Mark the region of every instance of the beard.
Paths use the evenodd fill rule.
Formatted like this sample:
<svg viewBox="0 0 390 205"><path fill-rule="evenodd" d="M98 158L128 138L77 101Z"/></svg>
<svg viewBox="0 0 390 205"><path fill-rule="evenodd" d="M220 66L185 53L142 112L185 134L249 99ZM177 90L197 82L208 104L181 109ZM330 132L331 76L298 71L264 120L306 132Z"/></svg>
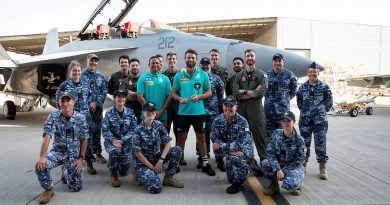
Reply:
<svg viewBox="0 0 390 205"><path fill-rule="evenodd" d="M254 64L256 62L253 60L248 60L247 59L246 64L250 66Z"/></svg>
<svg viewBox="0 0 390 205"><path fill-rule="evenodd" d="M195 62L186 62L186 66L189 68L194 68L196 64Z"/></svg>

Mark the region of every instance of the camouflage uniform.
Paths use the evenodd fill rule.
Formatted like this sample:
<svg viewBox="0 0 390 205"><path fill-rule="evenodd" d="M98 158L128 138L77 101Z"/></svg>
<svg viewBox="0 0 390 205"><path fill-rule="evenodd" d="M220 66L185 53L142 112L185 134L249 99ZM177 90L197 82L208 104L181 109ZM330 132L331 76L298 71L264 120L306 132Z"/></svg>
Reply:
<svg viewBox="0 0 390 205"><path fill-rule="evenodd" d="M224 114L218 115L214 120L212 126L213 128L211 132L211 139L213 143L218 142L220 145L220 149L222 153L226 158L226 170L227 176L229 183L236 183L240 184L244 182L246 178L251 172L251 166L246 163L246 159L247 160L254 157L253 145L253 141L250 135L249 126L247 120L243 117L237 113L233 118L232 122L230 123L226 121ZM241 151L244 155L240 157L233 156L228 153L232 151Z"/></svg>
<svg viewBox="0 0 390 205"><path fill-rule="evenodd" d="M222 105L222 101L224 92L224 84L219 76L213 73L209 72L208 74L212 92L212 96L203 100L205 108L206 114L206 125L205 138L207 150L207 153L211 152L210 151L210 137L211 125L215 117L220 114L220 110ZM219 155L217 151L216 154L216 158L218 158L220 154ZM198 145L197 147L197 152L198 150Z"/></svg>
<svg viewBox="0 0 390 205"><path fill-rule="evenodd" d="M171 125L172 123L173 125L173 131L177 141L178 136L177 127L176 128L177 122L176 123L177 117L177 115L179 107L179 101L173 99L167 109L167 125L168 133L170 133ZM173 84L174 76L175 76L177 72L173 73L169 72L169 70L167 69L162 73L168 77L171 83L172 86Z"/></svg>
<svg viewBox="0 0 390 205"><path fill-rule="evenodd" d="M297 104L300 111L299 127L301 135L305 139L305 143L307 148L306 162L309 160L310 154L311 137L312 133L314 134L315 148L317 162L322 163L326 163L328 159L328 156L326 152L326 136L328 128L327 112L330 110L333 105L333 100L332 93L328 85L324 83L317 79L315 85L309 85L308 81L301 85L298 90L297 95Z"/></svg>
<svg viewBox="0 0 390 205"><path fill-rule="evenodd" d="M118 112L115 107L114 107L107 111L103 120L102 127L102 132L104 140L104 146L106 151L109 155L108 167L110 171L116 171L123 176L127 175L128 171L130 167L131 157L131 140L134 134L134 131L137 125L137 120L134 113L131 109L125 107L122 116ZM122 149L117 148L113 143L113 139L122 140Z"/></svg>
<svg viewBox="0 0 390 205"><path fill-rule="evenodd" d="M264 108L266 120L266 124L267 138L270 138L274 130L282 128L278 120L285 112L290 110L290 100L296 95L297 85L297 79L295 75L289 70L283 67L279 74L274 73L273 68L267 72L268 80L268 89L265 96Z"/></svg>
<svg viewBox="0 0 390 205"><path fill-rule="evenodd" d="M238 73L237 72L233 85L233 95L239 100L238 105L238 113L247 119L249 124L253 139L259 156L261 160L265 158L266 140L265 120L263 104L262 103L262 99L266 92L267 88L267 78L264 72L257 68L256 68L250 76L245 68ZM241 89L248 91L253 91L255 95L255 98L245 99L241 99L243 94L238 91Z"/></svg>
<svg viewBox="0 0 390 205"><path fill-rule="evenodd" d="M55 95L56 95L57 108L60 109L59 102L60 102L60 98L65 91L71 92L74 97L74 110L78 112L79 112L85 116L87 123L89 132L89 136L92 136L93 132L96 128L95 124L92 120L91 113L90 115L89 108L89 103L91 100L91 93L88 86L85 82L81 81L77 84L73 83L72 80L69 79L59 85ZM92 145L92 140L88 141L88 148L86 152L85 160L88 162L92 162L95 161L95 157L93 156Z"/></svg>
<svg viewBox="0 0 390 205"><path fill-rule="evenodd" d="M167 132L167 131L160 121L154 120L152 123L152 129L148 129L144 122L137 126L135 133L132 140L133 142L133 146L132 151L134 155L134 167L139 178L142 184L144 184L150 193L157 193L161 192L162 188L162 183L159 177L155 172L144 165L135 155L136 152L141 152L146 159L152 164L155 165L158 161L161 156L161 145L164 144L170 143L171 139ZM181 147L176 146L171 148L165 158L164 163L168 161L168 166L166 170L166 174L170 175L174 175L179 165L179 161L181 157L182 151Z"/></svg>
<svg viewBox="0 0 390 205"><path fill-rule="evenodd" d="M277 171L282 170L285 176L284 177L282 187L283 188L289 191L296 190L300 185L304 177L304 172L303 165L305 161L306 151L305 143L303 138L294 131L293 136L286 139L284 136L283 129L276 129L273 133L271 138L267 146L267 158L261 162L261 166L267 178L272 181L277 181L276 175Z"/></svg>
<svg viewBox="0 0 390 205"><path fill-rule="evenodd" d="M102 73L98 71L94 71L93 73L88 72L88 69L83 69L81 76L81 80L86 82L91 92L91 102L95 102L97 106L96 112L91 112L91 116L92 120L95 124L95 128L94 129L92 137L91 135L92 141L93 154L99 154L102 152L101 141L101 126L103 115L102 117L103 110L103 106L105 99L107 95L107 83L105 77Z"/></svg>
<svg viewBox="0 0 390 205"><path fill-rule="evenodd" d="M50 175L50 170L64 164L66 168L64 175L68 185L69 190L75 192L80 191L82 187L83 171L79 174L77 174L74 168L75 162L80 154L80 148L82 140L88 140L89 138L88 128L85 116L75 111L72 116L68 119L58 110L49 115L44 125L43 132L43 136L48 135L53 139L53 143L51 151L45 155L48 162L48 164L46 168L40 171L35 169L39 182L44 189L50 189L54 186L53 181Z"/></svg>
<svg viewBox="0 0 390 205"><path fill-rule="evenodd" d="M131 101L127 100L125 106L133 110L138 121L136 122L140 123L141 121L142 108L140 104L136 98L137 94L137 84L139 77L135 78L130 74L126 77L123 76L121 71L119 71L112 74L110 79L108 83L108 94L114 95L115 90L122 90L129 91L129 90L133 92L133 97L135 97L135 100Z"/></svg>

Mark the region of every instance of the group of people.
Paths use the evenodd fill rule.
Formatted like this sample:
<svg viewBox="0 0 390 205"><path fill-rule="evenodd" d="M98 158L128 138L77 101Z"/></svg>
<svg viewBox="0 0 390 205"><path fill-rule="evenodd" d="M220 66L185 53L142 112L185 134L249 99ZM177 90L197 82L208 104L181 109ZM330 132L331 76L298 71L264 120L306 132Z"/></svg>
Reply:
<svg viewBox="0 0 390 205"><path fill-rule="evenodd" d="M245 60L238 56L232 60L234 74L229 76L227 69L219 64L219 49L212 49L207 57L202 58L198 67L198 52L189 48L184 54L185 68L177 69L177 53L171 52L166 54L167 68L163 71L163 56L157 55L150 57L148 64L150 71L140 76L140 61L136 58L131 59L125 55L119 57L120 71L113 73L107 84L103 74L96 70L100 58L93 53L87 56L87 68L83 70L77 61L72 61L69 66L69 79L60 85L56 94L59 110L50 114L44 126L40 156L36 164L38 179L44 189L40 202L44 204L49 202L54 193L50 170L62 165L62 181L67 184L70 191L78 191L82 188L83 168L83 161L87 161L87 170L90 175L97 174L92 162L108 163L101 153L101 132L104 139L104 147L109 156L108 167L111 172L111 185L118 188L121 184L118 176L126 176L131 169L133 185L144 185L150 193L160 193L163 185L181 188L185 185L173 177L187 163L184 157L184 150L189 130L192 125L195 132L198 161L197 167L211 177L216 174L209 162L211 147L219 170L226 172L230 186L226 189L227 193L234 194L244 189L244 183L247 177L252 171L261 176L266 176L271 182L264 194L271 195L280 190L278 181L283 181L282 187L297 195L301 195L301 184L310 154L311 135L314 134L317 161L320 165L320 178L326 180L328 176L325 167L328 157L326 153L327 113L333 104L331 91L326 84L318 80L319 70L314 62L308 66L308 81L301 85L297 92L297 80L294 73L284 67L284 56L278 53L272 57L273 67L266 73L256 66L256 53L251 48L245 51ZM295 116L290 110L290 100L296 96L300 111L299 128L302 138L294 128ZM103 106L107 93L114 97L114 106L108 110L103 118ZM172 139L169 135L172 124L175 137L175 146L171 146ZM260 159L260 164L255 160L253 143ZM165 166L165 175L162 181L158 176L162 171ZM51 138L54 142L52 150L47 153Z"/></svg>

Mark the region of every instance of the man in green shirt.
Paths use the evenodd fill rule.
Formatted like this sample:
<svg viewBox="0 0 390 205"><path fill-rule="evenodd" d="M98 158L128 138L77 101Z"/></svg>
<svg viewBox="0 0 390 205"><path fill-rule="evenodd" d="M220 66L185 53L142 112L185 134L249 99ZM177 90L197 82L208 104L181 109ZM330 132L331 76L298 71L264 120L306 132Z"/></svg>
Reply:
<svg viewBox="0 0 390 205"><path fill-rule="evenodd" d="M179 101L178 122L177 128L179 133L178 145L184 150L185 144L190 126L192 125L194 129L199 147L200 156L202 157L202 165L203 163L202 171L206 173L210 176L214 176L215 174L208 161L206 144L205 139L205 127L206 123L205 118L205 109L203 99L210 97L212 93L209 80L207 73L196 67L197 55L196 51L192 49L188 49L185 53L185 58L186 68L175 75L172 90L172 96L175 100ZM183 158L181 164L186 164Z"/></svg>

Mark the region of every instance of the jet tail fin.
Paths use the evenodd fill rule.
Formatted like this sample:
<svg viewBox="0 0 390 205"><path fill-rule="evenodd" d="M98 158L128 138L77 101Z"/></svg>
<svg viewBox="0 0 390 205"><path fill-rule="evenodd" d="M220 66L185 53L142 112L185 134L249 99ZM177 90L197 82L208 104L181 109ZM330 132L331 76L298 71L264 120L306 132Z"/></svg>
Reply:
<svg viewBox="0 0 390 205"><path fill-rule="evenodd" d="M0 43L0 60L11 60L11 58L7 52Z"/></svg>
<svg viewBox="0 0 390 205"><path fill-rule="evenodd" d="M45 54L49 52L51 50L55 49L59 47L59 43L58 30L57 28L52 28L54 29L49 30L46 36L46 41L44 47L43 54Z"/></svg>

